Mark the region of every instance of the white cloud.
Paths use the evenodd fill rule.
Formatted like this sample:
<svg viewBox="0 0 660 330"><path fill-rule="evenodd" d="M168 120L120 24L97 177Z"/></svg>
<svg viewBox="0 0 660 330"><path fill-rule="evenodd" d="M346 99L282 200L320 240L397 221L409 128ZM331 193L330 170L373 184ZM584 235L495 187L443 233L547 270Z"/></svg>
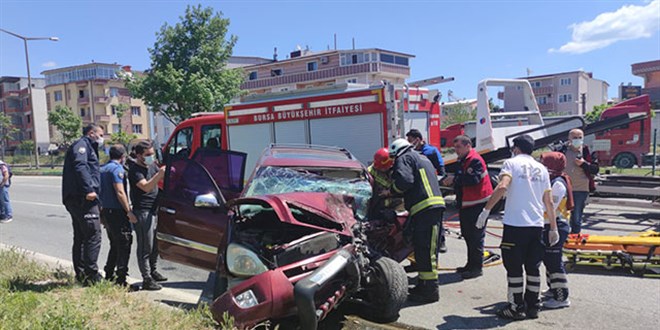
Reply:
<svg viewBox="0 0 660 330"><path fill-rule="evenodd" d="M44 63L43 62L42 67L49 68L56 67L57 65L57 63L53 61L49 61Z"/></svg>
<svg viewBox="0 0 660 330"><path fill-rule="evenodd" d="M651 37L660 30L660 0L655 0L643 6L631 5L624 6L613 12L608 12L598 15L594 20L590 21L573 24L569 27L572 31L572 40L562 46L558 49L550 48L549 52L580 54L603 48L620 41Z"/></svg>

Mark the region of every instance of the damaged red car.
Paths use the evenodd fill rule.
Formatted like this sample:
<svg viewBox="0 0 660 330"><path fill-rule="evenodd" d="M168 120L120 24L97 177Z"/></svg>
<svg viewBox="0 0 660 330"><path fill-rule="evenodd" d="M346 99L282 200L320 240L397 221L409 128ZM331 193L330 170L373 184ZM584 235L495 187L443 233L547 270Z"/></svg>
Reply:
<svg viewBox="0 0 660 330"><path fill-rule="evenodd" d="M296 320L302 329L312 329L342 302L355 303L361 316L386 323L396 320L407 295L408 279L400 263L413 249L403 238L404 214L388 219L374 219L369 208L372 192L371 179L365 167L346 150L332 147L289 145L272 145L264 151L245 187L243 187L246 155L238 152L198 149L189 157L170 157L167 161L167 172L159 212L158 236L160 252L163 258L216 272L212 314L219 321L227 311L239 326L253 326L267 321Z"/></svg>

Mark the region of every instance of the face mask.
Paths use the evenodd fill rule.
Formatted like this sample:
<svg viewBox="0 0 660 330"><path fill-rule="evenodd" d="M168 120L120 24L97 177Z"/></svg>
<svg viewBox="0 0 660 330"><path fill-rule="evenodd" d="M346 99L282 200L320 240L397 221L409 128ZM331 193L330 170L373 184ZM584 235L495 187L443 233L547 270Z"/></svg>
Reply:
<svg viewBox="0 0 660 330"><path fill-rule="evenodd" d="M99 145L103 145L104 141L104 138L103 137L99 137L94 141Z"/></svg>
<svg viewBox="0 0 660 330"><path fill-rule="evenodd" d="M583 144L583 139L572 139L571 142L574 147L578 148L582 146Z"/></svg>
<svg viewBox="0 0 660 330"><path fill-rule="evenodd" d="M153 156L148 156L144 157L144 160L145 164L149 166L153 164L154 162L154 156L152 155Z"/></svg>

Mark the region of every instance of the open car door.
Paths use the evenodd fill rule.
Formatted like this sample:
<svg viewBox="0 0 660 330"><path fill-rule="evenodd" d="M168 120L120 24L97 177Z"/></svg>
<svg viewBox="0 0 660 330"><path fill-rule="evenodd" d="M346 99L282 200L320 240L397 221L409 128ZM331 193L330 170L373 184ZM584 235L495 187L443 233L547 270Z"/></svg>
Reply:
<svg viewBox="0 0 660 330"><path fill-rule="evenodd" d="M218 150L211 153L205 153L201 148L192 158L184 157L170 157L167 162L167 170L162 195L159 202L157 238L161 257L168 260L212 271L215 270L218 249L224 249L225 235L228 221L226 203L226 197L232 198L238 195L242 189L246 156L245 153Z"/></svg>

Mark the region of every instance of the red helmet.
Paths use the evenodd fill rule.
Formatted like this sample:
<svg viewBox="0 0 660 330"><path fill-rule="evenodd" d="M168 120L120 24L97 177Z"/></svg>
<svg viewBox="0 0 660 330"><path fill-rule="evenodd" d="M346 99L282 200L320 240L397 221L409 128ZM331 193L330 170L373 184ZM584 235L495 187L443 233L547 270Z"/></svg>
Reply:
<svg viewBox="0 0 660 330"><path fill-rule="evenodd" d="M374 160L373 164L375 168L381 171L386 171L390 169L393 165L393 160L389 155L389 150L386 148L380 148L374 155Z"/></svg>

